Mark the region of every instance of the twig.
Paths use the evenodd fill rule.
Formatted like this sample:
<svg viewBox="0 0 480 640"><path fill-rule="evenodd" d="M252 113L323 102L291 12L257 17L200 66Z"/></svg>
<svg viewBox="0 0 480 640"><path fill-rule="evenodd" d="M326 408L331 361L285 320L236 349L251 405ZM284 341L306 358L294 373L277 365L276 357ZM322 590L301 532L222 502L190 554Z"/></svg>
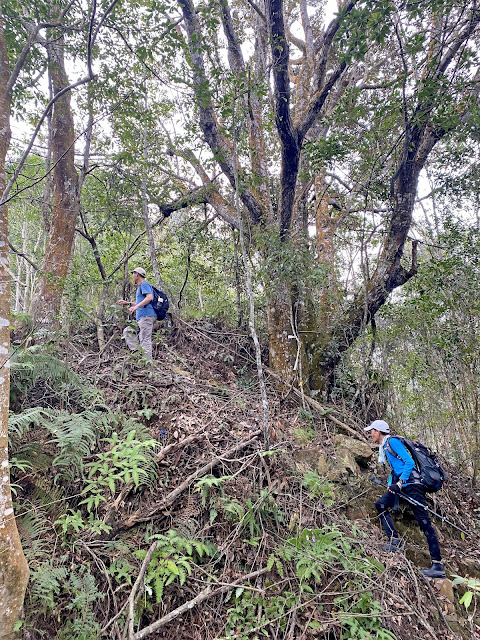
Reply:
<svg viewBox="0 0 480 640"><path fill-rule="evenodd" d="M242 576L228 585L225 585L213 590L211 584L194 598L173 610L152 624L136 633L133 637L133 640L141 640L157 630L196 606L207 599L214 597L232 589L249 580L267 572L266 567L248 574Z"/></svg>
<svg viewBox="0 0 480 640"><path fill-rule="evenodd" d="M116 602L115 593L113 589L110 577L106 566L102 559L98 557L98 555L92 551L86 543L82 541L79 542L93 558L95 562L103 572L107 581L109 589L112 595L114 608L118 617L120 613ZM117 624L115 624L115 633L120 640L120 634L119 629ZM109 625L114 623L116 618L111 620L108 624Z"/></svg>
<svg viewBox="0 0 480 640"><path fill-rule="evenodd" d="M128 636L129 640L133 640L135 635L134 630L134 610L136 593L142 581L158 542L156 539L151 545L143 562L138 576L133 586L128 599L128 617L127 621L128 631Z"/></svg>

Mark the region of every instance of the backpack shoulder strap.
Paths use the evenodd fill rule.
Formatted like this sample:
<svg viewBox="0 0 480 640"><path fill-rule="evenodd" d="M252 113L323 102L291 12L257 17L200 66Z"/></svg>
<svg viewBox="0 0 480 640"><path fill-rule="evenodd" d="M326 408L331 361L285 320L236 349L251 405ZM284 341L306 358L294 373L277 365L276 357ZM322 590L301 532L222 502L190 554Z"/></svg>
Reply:
<svg viewBox="0 0 480 640"><path fill-rule="evenodd" d="M396 436L388 436L388 438L384 445L385 450L389 452L392 456L398 459L401 459L399 455L395 452L390 443L391 437L395 437L401 441L402 441L400 437Z"/></svg>
<svg viewBox="0 0 480 640"><path fill-rule="evenodd" d="M402 459L398 454L395 450L394 452L392 445L390 443L391 438L395 438L401 442L405 447L409 454L413 457L405 443L405 438L402 438L402 436L388 436L388 439L384 445L385 449L395 458L397 458L397 460L401 460ZM415 462L415 458L413 461Z"/></svg>

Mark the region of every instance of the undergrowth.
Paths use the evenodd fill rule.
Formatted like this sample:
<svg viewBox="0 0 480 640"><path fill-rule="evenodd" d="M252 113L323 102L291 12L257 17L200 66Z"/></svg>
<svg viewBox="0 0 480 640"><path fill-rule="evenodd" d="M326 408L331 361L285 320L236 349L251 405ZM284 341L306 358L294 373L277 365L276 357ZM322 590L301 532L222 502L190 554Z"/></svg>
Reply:
<svg viewBox="0 0 480 640"><path fill-rule="evenodd" d="M165 628L166 637L199 640L252 640L261 638L290 639L302 628L302 639L395 640L393 628L385 614L384 593L379 584L386 567L371 553L364 533L344 519L333 484L315 471L300 472L286 466L288 442L265 454L258 441L230 460L221 455L233 442L252 435L236 430L235 422L207 420L202 412L210 406L190 403L190 394L197 392L196 403L204 402L205 389L185 376L186 383L173 389L154 386L155 378L151 375L145 393L122 393L117 373L110 377L107 366L101 374L102 388L96 387L56 357L33 349L17 354L12 373L13 410L8 424L18 525L31 572L22 626L30 639L91 640L99 638L121 638L129 623L128 599L140 571L145 570L134 606L134 628L141 629L207 589L220 592L206 607L187 609L181 622L173 617ZM235 397L234 411L248 411L253 396L244 396L240 404L230 387L224 386L232 396L214 400L223 408ZM182 399L176 410L165 399L175 395ZM157 513L153 508L171 495L171 501ZM130 517L147 512L133 527L128 524ZM175 412L173 429L165 424L166 415ZM259 574L248 582L240 579L252 571ZM308 415L309 440L315 423ZM154 548L149 562L143 567L149 548ZM199 468L207 469L201 478L194 475ZM218 465L208 469L208 463L216 458Z"/></svg>

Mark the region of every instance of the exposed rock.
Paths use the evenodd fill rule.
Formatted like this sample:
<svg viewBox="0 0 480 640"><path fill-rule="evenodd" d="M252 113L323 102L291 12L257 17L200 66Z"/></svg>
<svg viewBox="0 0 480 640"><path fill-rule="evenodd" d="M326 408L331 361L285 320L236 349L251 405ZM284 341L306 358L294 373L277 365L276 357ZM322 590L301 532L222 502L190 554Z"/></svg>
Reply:
<svg viewBox="0 0 480 640"><path fill-rule="evenodd" d="M341 447L336 452L337 462L341 470L345 472L347 476L352 475L357 476L360 471L359 466L357 465L355 457L351 450Z"/></svg>
<svg viewBox="0 0 480 640"><path fill-rule="evenodd" d="M445 579L439 582L439 593L446 597L449 602L454 603L455 599L453 588L453 582L449 579Z"/></svg>
<svg viewBox="0 0 480 640"><path fill-rule="evenodd" d="M325 475L327 465L327 461L323 450L319 447L310 447L308 448L298 449L293 452L293 457L299 470L304 472L308 470L312 471L316 471L321 475ZM323 470L323 474L320 470L319 465Z"/></svg>
<svg viewBox="0 0 480 640"><path fill-rule="evenodd" d="M325 455L321 455L318 459L317 464L317 473L321 476L326 476L330 468L329 462L328 461Z"/></svg>
<svg viewBox="0 0 480 640"><path fill-rule="evenodd" d="M363 520L367 518L369 514L368 515L367 511L359 507L347 507L346 514L347 517L350 521Z"/></svg>
<svg viewBox="0 0 480 640"><path fill-rule="evenodd" d="M337 434L334 439L336 450L348 450L352 455L356 462L357 462L362 466L367 466L373 454L373 452L369 444L361 441L355 438L345 436L341 434Z"/></svg>
<svg viewBox="0 0 480 640"><path fill-rule="evenodd" d="M345 481L348 477L348 471L344 469L338 468L340 467L335 467L330 470L327 474L327 480L331 481L332 482L340 482Z"/></svg>
<svg viewBox="0 0 480 640"><path fill-rule="evenodd" d="M475 558L463 557L458 560L459 571L462 576L465 576L479 578L480 576L480 560Z"/></svg>

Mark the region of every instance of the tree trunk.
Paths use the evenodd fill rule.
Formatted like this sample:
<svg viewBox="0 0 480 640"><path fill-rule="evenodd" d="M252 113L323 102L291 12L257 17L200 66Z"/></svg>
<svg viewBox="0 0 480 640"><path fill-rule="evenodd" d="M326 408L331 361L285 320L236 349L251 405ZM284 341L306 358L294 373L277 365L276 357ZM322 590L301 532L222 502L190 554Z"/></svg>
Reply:
<svg viewBox="0 0 480 640"><path fill-rule="evenodd" d="M79 196L78 177L74 162L74 144L75 140L73 116L70 105L70 93L68 92L56 101L53 108L52 127L52 158L54 166L53 175L53 209L47 246L44 259L42 276L34 310L36 322L43 326L54 328L58 326L61 301L74 242L75 226L79 211ZM54 97L69 84L65 70L63 36L48 44L49 68L52 81Z"/></svg>
<svg viewBox="0 0 480 640"><path fill-rule="evenodd" d="M292 313L292 295L287 283L283 279L277 278L272 281L272 285L267 295L267 324L269 340L269 363L271 368L280 375L284 383L285 391L295 380L295 366L297 351L297 345L294 336L291 323Z"/></svg>
<svg viewBox="0 0 480 640"><path fill-rule="evenodd" d="M25 592L29 576L29 569L22 548L13 511L9 473L8 450L8 423L10 380L10 289L8 235L8 217L7 208L4 203L0 208L0 640L13 640L13 630L22 610ZM3 17L0 9L0 195L2 199L6 185L6 156L10 140L10 118L11 96L7 86L10 76L9 65L3 28Z"/></svg>

